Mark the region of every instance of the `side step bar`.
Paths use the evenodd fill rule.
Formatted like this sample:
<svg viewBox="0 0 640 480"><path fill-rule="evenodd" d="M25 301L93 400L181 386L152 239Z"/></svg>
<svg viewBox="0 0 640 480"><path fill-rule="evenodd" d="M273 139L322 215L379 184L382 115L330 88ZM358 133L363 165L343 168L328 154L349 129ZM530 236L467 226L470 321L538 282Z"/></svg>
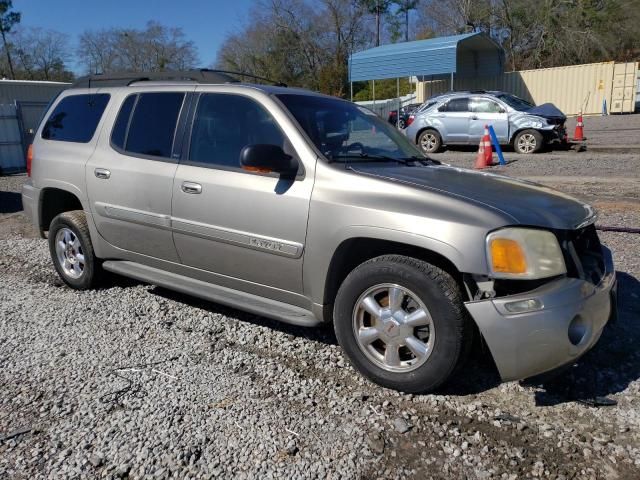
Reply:
<svg viewBox="0 0 640 480"><path fill-rule="evenodd" d="M287 323L307 327L319 326L321 322L314 316L312 312L305 309L255 295L212 284L130 261L105 261L101 267L111 272L193 296Z"/></svg>

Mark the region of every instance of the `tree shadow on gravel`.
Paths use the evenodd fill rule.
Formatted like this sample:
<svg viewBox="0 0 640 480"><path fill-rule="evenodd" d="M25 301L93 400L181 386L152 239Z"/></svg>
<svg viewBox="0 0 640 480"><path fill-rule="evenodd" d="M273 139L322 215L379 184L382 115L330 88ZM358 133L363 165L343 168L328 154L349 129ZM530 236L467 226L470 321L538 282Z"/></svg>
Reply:
<svg viewBox="0 0 640 480"><path fill-rule="evenodd" d="M23 210L21 198L21 194L16 192L0 191L0 213L15 213Z"/></svg>
<svg viewBox="0 0 640 480"><path fill-rule="evenodd" d="M618 319L606 326L599 341L592 350L579 360L576 364L565 369L556 376L535 386L542 388L535 393L537 406L550 406L573 401L589 404L597 397L604 397L625 391L631 383L640 378L640 351L638 347L640 340L640 282L634 277L624 272L617 272L618 288Z"/></svg>
<svg viewBox="0 0 640 480"><path fill-rule="evenodd" d="M214 314L231 317L240 321L253 324L259 326L264 326L284 333L329 345L337 345L337 341L333 329L330 325L323 325L316 327L302 327L289 324L257 315L230 307L187 295L171 290L156 286L149 290L152 294L193 307L202 309Z"/></svg>

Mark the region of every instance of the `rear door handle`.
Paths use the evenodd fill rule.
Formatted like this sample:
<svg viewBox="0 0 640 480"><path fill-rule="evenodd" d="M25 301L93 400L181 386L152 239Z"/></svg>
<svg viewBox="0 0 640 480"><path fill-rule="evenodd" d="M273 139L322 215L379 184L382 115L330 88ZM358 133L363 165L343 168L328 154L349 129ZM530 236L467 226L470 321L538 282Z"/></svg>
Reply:
<svg viewBox="0 0 640 480"><path fill-rule="evenodd" d="M99 179L109 179L111 174L111 173L108 169L100 168L96 168L94 171L95 176Z"/></svg>
<svg viewBox="0 0 640 480"><path fill-rule="evenodd" d="M184 193L193 194L200 194L202 191L202 187L200 184L192 182L186 182L186 181L182 183L181 188Z"/></svg>
<svg viewBox="0 0 640 480"><path fill-rule="evenodd" d="M474 116L469 117L472 119L470 120L478 120L478 117L474 115Z"/></svg>

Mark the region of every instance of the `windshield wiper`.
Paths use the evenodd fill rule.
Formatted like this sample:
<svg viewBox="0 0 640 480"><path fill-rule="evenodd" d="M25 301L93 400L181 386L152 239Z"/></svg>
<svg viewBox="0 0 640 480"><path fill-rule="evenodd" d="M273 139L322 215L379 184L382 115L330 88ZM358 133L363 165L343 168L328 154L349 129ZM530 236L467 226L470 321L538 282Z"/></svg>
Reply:
<svg viewBox="0 0 640 480"><path fill-rule="evenodd" d="M423 165L434 164L439 164L442 162L426 158L422 158L417 156L401 157L400 158L377 154L370 154L362 153L360 154L347 154L335 155L330 158L330 161L333 162L342 159L357 159L364 162L394 162L409 166L416 166L417 161Z"/></svg>

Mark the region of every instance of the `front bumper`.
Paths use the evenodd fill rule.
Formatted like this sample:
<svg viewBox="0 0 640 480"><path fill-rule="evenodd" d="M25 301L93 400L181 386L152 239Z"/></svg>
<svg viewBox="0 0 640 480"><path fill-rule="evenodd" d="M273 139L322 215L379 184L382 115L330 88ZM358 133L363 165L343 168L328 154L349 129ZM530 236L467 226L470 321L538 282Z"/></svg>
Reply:
<svg viewBox="0 0 640 480"><path fill-rule="evenodd" d="M616 286L614 266L610 250L603 247L605 272L598 286L577 278L561 278L527 293L464 303L476 322L490 350L503 381L523 379L546 372L575 361L596 344L607 321L616 314ZM505 306L509 303L536 298L543 305L538 310L521 313L510 313Z"/></svg>

